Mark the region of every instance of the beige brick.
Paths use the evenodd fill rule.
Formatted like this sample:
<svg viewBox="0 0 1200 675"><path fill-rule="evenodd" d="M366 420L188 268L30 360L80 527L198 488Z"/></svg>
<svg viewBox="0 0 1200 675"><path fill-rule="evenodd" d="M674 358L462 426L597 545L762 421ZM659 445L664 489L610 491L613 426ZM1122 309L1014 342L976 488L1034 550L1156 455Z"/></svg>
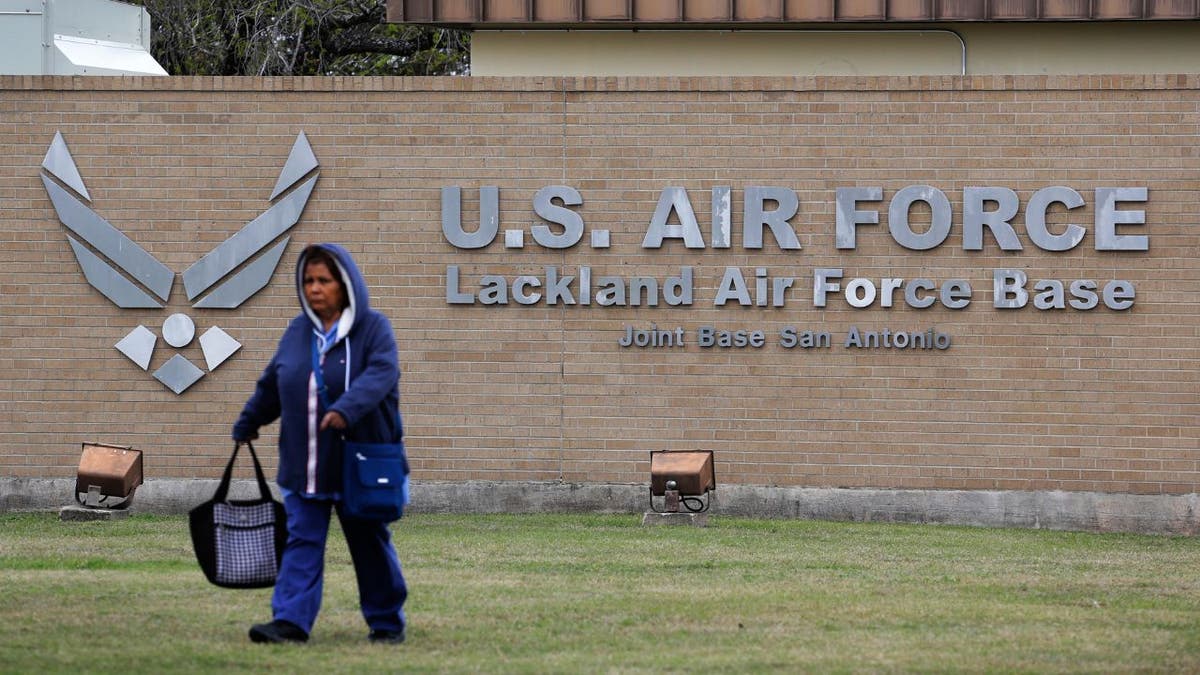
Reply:
<svg viewBox="0 0 1200 675"><path fill-rule="evenodd" d="M13 422L0 435L0 473L21 477L69 477L83 440L131 444L146 452L147 477L213 477L229 451L229 428L295 308L290 266L300 243L336 239L354 251L372 286L374 302L395 324L403 363L402 406L416 478L645 482L650 450L704 448L716 451L718 480L743 484L934 489L1082 490L1144 494L1194 493L1200 483L1200 433L1199 258L1195 218L1200 75L919 78L136 78L0 77L0 292L7 304L0 336L0 407ZM164 310L117 310L84 281L40 182L38 168L56 130L63 133L99 213L178 273L262 212L296 132L307 132L322 167L317 187L272 284L235 312L191 309L179 284ZM694 266L696 303L690 308L447 306L442 278L451 263L468 276L533 274L552 264L564 274L656 275ZM962 189L979 184L1012 188L1022 203L1044 186L1070 185L1088 202L1069 214L1051 211L1050 226L1084 223L1089 237L1074 251L1054 255L1026 245L1020 254L961 249ZM881 217L896 190L917 183L941 188L954 207L955 231L934 251L910 252L893 243L885 226L859 226L856 251L834 249L834 190L848 186L881 186ZM217 324L244 344L231 360L178 398L112 348L139 323L157 332L172 312L188 313L202 330ZM839 298L822 311L811 307L811 269L842 266L849 277L965 278L975 290L967 309L850 308ZM1021 268L1035 279L1129 279L1137 285L1137 302L1129 312L991 308L991 268ZM691 251L673 242L651 251L639 245L663 187L685 186L707 238L710 189L733 186L734 249ZM440 235L440 187L462 185L466 225L477 215L479 186L501 187L501 229L525 229L526 248L455 251ZM580 189L587 228L611 230L612 248L545 251L532 244L532 199L538 188L558 183ZM757 184L794 189L802 203L793 223L802 251L740 249L742 191ZM1144 185L1150 251L1126 254L1093 251L1094 188ZM620 349L615 342L626 325L761 330L769 336L761 349ZM785 308L711 305L721 273L730 266L797 278ZM835 343L850 328L948 332L955 344L946 352L845 350ZM832 349L784 350L773 339L784 326L830 331ZM160 341L151 371L175 352ZM273 430L259 444L273 469ZM177 351L202 364L196 343ZM928 213L916 206L912 223L928 223ZM1012 221L1023 236L1024 211Z"/></svg>

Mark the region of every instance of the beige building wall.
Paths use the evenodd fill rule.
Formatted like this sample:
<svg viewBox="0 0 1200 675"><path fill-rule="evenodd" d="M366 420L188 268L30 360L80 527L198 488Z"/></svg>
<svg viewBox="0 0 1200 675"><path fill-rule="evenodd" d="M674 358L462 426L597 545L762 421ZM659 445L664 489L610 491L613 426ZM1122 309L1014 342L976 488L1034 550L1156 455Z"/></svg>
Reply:
<svg viewBox="0 0 1200 675"><path fill-rule="evenodd" d="M550 75L610 76L615 75L661 76L746 75L773 76L814 75L923 75L1200 73L1200 26L1194 22L960 24L942 26L834 28L807 30L622 31L618 30L540 31L475 31L472 38L472 73L479 76Z"/></svg>
<svg viewBox="0 0 1200 675"><path fill-rule="evenodd" d="M230 426L297 306L290 276L302 243L337 240L354 252L371 286L373 303L393 320L401 351L403 412L416 480L645 484L651 449L713 449L721 485L930 490L1017 490L1192 496L1200 489L1200 254L1196 203L1200 177L1200 76L1191 76L847 78L0 78L0 291L4 300L0 339L0 477L25 479L73 477L82 441L110 442L144 450L147 479L214 478L228 455ZM43 185L39 168L55 133L61 131L91 196L90 207L178 274L262 212L293 142L304 131L320 164L320 179L271 283L236 311L192 308L179 281L163 309L120 310L86 282ZM668 278L692 268L695 301L689 306L546 304L449 304L448 291L478 295L486 277L546 279L547 267L577 278L586 266L597 289L602 276ZM855 308L836 292L824 308L813 305L814 269L842 268L845 279L964 280L972 287L967 308L894 306ZM992 305L995 269L1019 270L1036 280L1125 280L1137 289L1129 309L998 309ZM198 333L218 325L244 346L180 396L151 375L176 353L204 367L197 343L174 349L162 341L164 319L175 312L193 317ZM928 251L903 248L890 236L888 205L902 188L928 184L945 194L954 215L949 239ZM974 185L1011 189L1022 205L1012 222L1023 250L1003 252L988 234L982 251L965 250L963 190ZM748 189L764 185L795 193L799 212L787 221L802 248L784 251L768 233L761 249L747 249L743 221ZM574 187L587 236L570 249L545 248L534 241L534 195L555 184ZM1144 224L1122 225L1121 232L1148 236L1148 250L1096 251L1097 188L1143 187L1148 198L1121 208L1143 213ZM481 187L499 189L499 235L480 249L456 249L442 233L443 187L460 186L465 230L477 229ZM1056 234L1077 223L1088 232L1079 246L1063 252L1044 251L1029 240L1026 207L1039 189L1068 186L1086 201L1078 209L1050 208L1047 227ZM703 249L669 238L658 249L642 246L665 189L684 188L704 238ZM879 212L880 225L858 225L855 249L836 247L836 191L877 186L884 198L857 206ZM844 343L851 330L945 334L948 349L853 349ZM160 336L152 361L144 371L113 347L138 324ZM731 247L712 247L712 193L731 188ZM701 347L697 336L705 329L764 333L762 347ZM619 340L630 329L680 331L683 347L621 347ZM780 306L757 304L759 269L765 278L793 278ZM743 275L756 302L714 302L731 270ZM786 348L779 338L786 329L831 334L829 348ZM914 231L925 229L930 209L918 203L911 211ZM259 445L269 467L274 465L272 426ZM451 265L461 272L459 288L446 287ZM608 232L608 247L593 245L593 232Z"/></svg>

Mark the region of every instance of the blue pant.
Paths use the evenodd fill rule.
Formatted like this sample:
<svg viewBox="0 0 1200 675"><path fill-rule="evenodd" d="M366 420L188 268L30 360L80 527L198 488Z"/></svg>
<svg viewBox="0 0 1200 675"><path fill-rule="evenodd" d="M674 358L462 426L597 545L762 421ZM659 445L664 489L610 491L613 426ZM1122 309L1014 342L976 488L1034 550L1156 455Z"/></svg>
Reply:
<svg viewBox="0 0 1200 675"><path fill-rule="evenodd" d="M403 606L407 596L407 589L386 523L352 518L343 514L340 502L321 499L307 499L293 493L284 495L287 514L288 539L272 600L273 619L289 621L310 634L322 600L324 555L332 508L336 508L355 568L362 614L371 630L400 631L405 621Z"/></svg>

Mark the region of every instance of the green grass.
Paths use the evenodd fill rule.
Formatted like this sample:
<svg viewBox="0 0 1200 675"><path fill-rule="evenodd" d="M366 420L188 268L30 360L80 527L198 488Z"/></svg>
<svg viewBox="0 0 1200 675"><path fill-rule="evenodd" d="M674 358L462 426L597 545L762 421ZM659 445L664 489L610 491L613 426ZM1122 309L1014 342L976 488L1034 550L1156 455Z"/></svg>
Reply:
<svg viewBox="0 0 1200 675"><path fill-rule="evenodd" d="M0 673L211 672L781 672L1200 672L1200 539L928 526L744 520L712 516L709 528L643 528L634 516L410 516L392 529L410 586L408 643L398 647L367 645L348 554L336 526L329 545L324 605L310 642L302 646L254 646L245 638L249 624L269 619L270 590L236 591L210 587L194 563L184 518L143 516L105 523L60 522L54 514L0 515Z"/></svg>

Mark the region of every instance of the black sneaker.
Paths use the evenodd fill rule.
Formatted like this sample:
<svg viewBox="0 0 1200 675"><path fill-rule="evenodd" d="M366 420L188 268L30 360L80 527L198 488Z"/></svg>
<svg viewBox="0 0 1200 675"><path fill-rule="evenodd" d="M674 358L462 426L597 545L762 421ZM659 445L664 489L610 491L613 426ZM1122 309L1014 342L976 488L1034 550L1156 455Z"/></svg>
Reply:
<svg viewBox="0 0 1200 675"><path fill-rule="evenodd" d="M249 631L249 636L252 642L259 643L305 643L309 638L308 634L299 627L292 623L284 620L275 620L269 623L252 625Z"/></svg>
<svg viewBox="0 0 1200 675"><path fill-rule="evenodd" d="M401 628L399 631L383 630L371 630L368 636L369 642L383 644L399 644L404 642L406 638L405 628Z"/></svg>

